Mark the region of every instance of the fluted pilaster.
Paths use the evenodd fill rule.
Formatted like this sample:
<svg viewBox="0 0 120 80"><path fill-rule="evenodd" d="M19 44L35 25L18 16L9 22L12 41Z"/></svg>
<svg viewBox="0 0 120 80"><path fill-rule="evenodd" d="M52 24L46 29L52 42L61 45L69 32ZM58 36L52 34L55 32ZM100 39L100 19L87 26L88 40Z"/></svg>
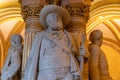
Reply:
<svg viewBox="0 0 120 80"><path fill-rule="evenodd" d="M36 0L32 1L34 0L30 0L27 2L26 0L22 0L21 3L21 13L25 23L26 23L25 30L24 46L23 54L22 65L22 73L23 73L25 68L27 59L29 55L29 54L32 44L33 39L34 41L34 37L36 33L42 31L43 28L42 27L40 23L39 17L39 13L42 8L42 4L41 6L39 0Z"/></svg>
<svg viewBox="0 0 120 80"><path fill-rule="evenodd" d="M84 47L87 45L85 44L86 42L85 38L83 41L83 37L84 39L86 35L86 24L89 18L89 8L90 4L89 2L91 1L87 0L86 1L88 2L85 2L85 0L78 0L72 1L74 0L67 0L69 1L66 6L65 4L64 6L69 12L71 16L71 23L70 21L69 25L66 26L66 28L68 31L73 33L76 39L78 46L79 44L79 50L81 45L82 46ZM83 75L85 79L85 80L89 80L88 67L88 63L85 62L84 58L84 54L82 53L80 53L80 59L79 57L80 61L80 68ZM89 53L85 53L85 55L89 55Z"/></svg>

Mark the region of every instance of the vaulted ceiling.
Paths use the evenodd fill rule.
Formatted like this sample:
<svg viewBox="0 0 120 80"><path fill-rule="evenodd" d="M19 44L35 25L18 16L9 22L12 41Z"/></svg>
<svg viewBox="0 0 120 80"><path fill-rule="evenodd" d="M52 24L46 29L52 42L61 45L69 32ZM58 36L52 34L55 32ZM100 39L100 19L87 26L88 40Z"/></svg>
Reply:
<svg viewBox="0 0 120 80"><path fill-rule="evenodd" d="M105 53L108 60L109 67L110 73L111 77L112 75L113 80L120 80L119 73L120 75L120 70L119 66L120 62L120 0L94 0L90 9L90 18L87 24L87 29L86 27L87 33L87 40L89 36L89 34L90 32L96 29L98 29L102 31L103 33L104 38L102 39L104 39L103 43L102 48Z"/></svg>
<svg viewBox="0 0 120 80"><path fill-rule="evenodd" d="M20 5L18 4L18 0L0 0L0 68L1 70L1 65L2 67L4 61L7 54L6 54L8 50L10 43L9 45L9 40L11 35L17 33L19 33L23 35L24 33L24 27L25 25L22 18L20 14Z"/></svg>
<svg viewBox="0 0 120 80"><path fill-rule="evenodd" d="M92 4L90 11L90 18L87 24L87 36L89 36L89 34L92 30L99 29L103 32L104 38L104 43L107 43L105 42L113 44L117 47L118 47L118 53L120 53L119 49L120 47L120 1L118 0L108 0L110 1L106 0L105 1L103 0L95 0Z"/></svg>

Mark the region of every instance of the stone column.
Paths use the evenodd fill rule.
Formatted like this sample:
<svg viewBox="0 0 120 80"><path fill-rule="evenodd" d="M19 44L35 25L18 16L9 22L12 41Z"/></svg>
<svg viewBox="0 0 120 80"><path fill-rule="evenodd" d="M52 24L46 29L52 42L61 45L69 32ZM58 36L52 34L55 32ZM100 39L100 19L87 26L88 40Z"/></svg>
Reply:
<svg viewBox="0 0 120 80"><path fill-rule="evenodd" d="M68 31L73 32L76 39L78 46L79 44L79 48L80 50L80 46L85 47L85 38L83 41L83 37L84 39L86 35L86 25L89 15L88 16L89 12L89 7L88 6L81 3L77 4L71 4L67 6L67 8L70 13L71 17L72 17L71 22L68 27L66 27ZM79 59L80 63L80 68L83 75L85 79L86 80L88 80L88 67L84 65L86 65L86 63L84 63L84 57L85 53L80 53L80 58L79 56L80 61Z"/></svg>
<svg viewBox="0 0 120 80"><path fill-rule="evenodd" d="M65 0L62 2L62 6L66 8L69 12L71 16L71 23L70 21L69 25L66 26L66 28L68 31L73 33L76 39L78 46L79 44L79 50L81 46L82 47L85 47L86 45L86 37L85 39L86 35L86 24L89 18L89 9L91 1L89 0ZM89 53L87 52L88 53L84 56L85 53L83 52L84 53L80 53L80 57L79 58L80 64L84 64L79 66L81 67L80 68L83 75L85 79L85 80L89 80L88 75L89 75L88 72L88 63L85 62L85 58L88 57Z"/></svg>
<svg viewBox="0 0 120 80"><path fill-rule="evenodd" d="M25 31L24 46L23 54L22 63L22 74L24 71L25 67L27 58L28 58L32 43L33 40L36 33L42 31L43 28L42 27L40 23L39 17L39 13L42 8L42 5L40 5L40 0L22 0L20 1L21 5L21 13L23 18L26 25L25 27Z"/></svg>

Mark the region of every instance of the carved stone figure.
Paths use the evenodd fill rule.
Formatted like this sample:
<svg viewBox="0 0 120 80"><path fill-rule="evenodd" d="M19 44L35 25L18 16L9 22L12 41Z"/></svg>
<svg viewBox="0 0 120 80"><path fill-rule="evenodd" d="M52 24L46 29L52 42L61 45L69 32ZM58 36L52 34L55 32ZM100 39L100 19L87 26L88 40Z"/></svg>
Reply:
<svg viewBox="0 0 120 80"><path fill-rule="evenodd" d="M106 57L104 53L101 48L100 48L102 44L103 36L102 32L99 30L93 30L95 31L91 32L90 36L89 40L90 38L91 43L89 47L89 50L91 54L89 64L90 78L90 80L112 80L112 79L109 74L108 65Z"/></svg>
<svg viewBox="0 0 120 80"><path fill-rule="evenodd" d="M22 37L18 34L14 34L11 38L10 40L11 44L11 45L8 51L8 55L4 66L3 67L2 71L1 80L20 80L19 78L20 72L19 74L20 70L19 72L21 66L21 62L22 52L23 47L21 43L22 43Z"/></svg>
<svg viewBox="0 0 120 80"><path fill-rule="evenodd" d="M45 27L45 31L43 31L39 33L37 33L33 42L31 52L30 50L30 55L28 59L24 74L22 80L80 80L81 76L80 68L77 61L74 56L74 55L78 54L78 48L75 40L71 33L70 33L63 29L65 25L68 24L70 16L66 9L64 9L55 5L48 5L43 8L40 13L40 20L41 24Z"/></svg>

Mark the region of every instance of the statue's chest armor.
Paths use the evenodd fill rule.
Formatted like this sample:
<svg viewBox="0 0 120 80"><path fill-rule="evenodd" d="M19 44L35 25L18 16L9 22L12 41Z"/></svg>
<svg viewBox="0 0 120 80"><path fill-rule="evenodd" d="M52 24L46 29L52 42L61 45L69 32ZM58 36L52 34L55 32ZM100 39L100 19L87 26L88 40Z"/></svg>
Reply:
<svg viewBox="0 0 120 80"><path fill-rule="evenodd" d="M68 41L64 37L62 39L53 38L57 43L56 43L53 41L45 37L43 39L41 44L41 51L40 54L43 54L44 56L51 56L51 55L60 55L65 52L64 48L61 48L61 46L59 46L59 45L65 46L64 47L68 47ZM58 44L59 44L59 45Z"/></svg>
<svg viewBox="0 0 120 80"><path fill-rule="evenodd" d="M62 40L57 40L58 42L58 44L51 40L45 37L43 37L41 44L40 54L39 58L40 56L39 61L39 68L42 69L50 69L54 68L65 67L70 66L70 60L69 53L64 50L64 48L62 48L58 45L60 42L60 45L66 45L64 46L68 47L67 41L63 39L64 40L60 39Z"/></svg>

